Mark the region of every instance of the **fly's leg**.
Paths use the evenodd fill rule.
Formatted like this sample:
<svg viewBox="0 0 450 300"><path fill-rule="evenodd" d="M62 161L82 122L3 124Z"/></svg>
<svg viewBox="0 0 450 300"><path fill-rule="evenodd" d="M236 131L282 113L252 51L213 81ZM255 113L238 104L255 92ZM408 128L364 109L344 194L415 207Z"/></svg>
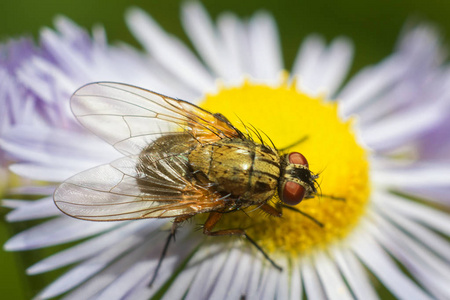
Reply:
<svg viewBox="0 0 450 300"><path fill-rule="evenodd" d="M320 197L323 197L328 198L332 200L342 201L345 202L346 200L346 199L342 197L338 197L324 194L320 194Z"/></svg>
<svg viewBox="0 0 450 300"><path fill-rule="evenodd" d="M278 149L279 152L283 152L290 148L291 148L298 145L299 144L307 140L308 138L308 136L304 136L295 142L291 144L280 149Z"/></svg>
<svg viewBox="0 0 450 300"><path fill-rule="evenodd" d="M223 213L215 212L211 212L209 215L207 220L204 225L203 230L203 234L210 236L224 236L228 235L245 237L248 241L260 251L263 255L274 267L280 271L282 271L281 267L275 263L253 239L249 237L243 229L231 229L212 231L214 227L221 218Z"/></svg>
<svg viewBox="0 0 450 300"><path fill-rule="evenodd" d="M161 266L162 262L165 257L166 254L169 247L170 241L173 239L175 242L175 234L178 227L180 223L190 218L192 216L181 216L183 217L178 217L174 219L172 227L169 235L168 236L162 252L160 257L158 263L151 280L148 286L151 287L155 280L157 276L157 274Z"/></svg>
<svg viewBox="0 0 450 300"><path fill-rule="evenodd" d="M320 227L324 228L324 224L322 223L312 216L306 213L295 207L287 205L281 202L277 203L277 206L285 208L299 213L306 217L312 221Z"/></svg>

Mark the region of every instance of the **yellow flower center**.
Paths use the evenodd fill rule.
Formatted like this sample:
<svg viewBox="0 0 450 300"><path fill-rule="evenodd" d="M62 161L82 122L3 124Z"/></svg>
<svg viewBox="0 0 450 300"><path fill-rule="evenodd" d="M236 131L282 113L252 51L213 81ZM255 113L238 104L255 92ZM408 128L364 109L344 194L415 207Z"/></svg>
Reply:
<svg viewBox="0 0 450 300"><path fill-rule="evenodd" d="M245 132L242 122L255 128L268 135L277 148L281 149L305 137L305 141L286 150L286 152L300 152L307 158L311 172L319 174L318 182L320 186L319 192L313 199L305 199L295 207L323 223L323 228L294 210L283 209L282 218L269 216L258 209L247 208L245 212L226 213L215 229L243 228L266 252L301 253L324 246L347 235L365 212L369 194L368 163L365 150L356 142L351 121L343 121L337 116L337 103L327 103L323 100L310 97L285 84L275 88L263 85L245 83L240 87L223 89L217 94L207 96L201 106L209 111L222 113L237 127ZM337 200L325 196L341 197L346 200ZM277 197L273 202L279 201Z"/></svg>

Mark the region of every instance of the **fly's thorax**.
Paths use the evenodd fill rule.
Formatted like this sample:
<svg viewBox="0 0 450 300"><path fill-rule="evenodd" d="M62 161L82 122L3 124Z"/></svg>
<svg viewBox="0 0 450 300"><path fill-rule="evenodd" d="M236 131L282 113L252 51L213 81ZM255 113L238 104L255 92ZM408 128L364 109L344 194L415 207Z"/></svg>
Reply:
<svg viewBox="0 0 450 300"><path fill-rule="evenodd" d="M258 144L250 140L242 139L223 139L218 142L198 147L191 152L189 156L189 162L193 169L194 176L200 181L206 184L212 184L216 190L226 195L230 194L231 197L243 201L254 203L266 201L272 197L276 191L280 174L280 160L278 155L275 150L266 146Z"/></svg>

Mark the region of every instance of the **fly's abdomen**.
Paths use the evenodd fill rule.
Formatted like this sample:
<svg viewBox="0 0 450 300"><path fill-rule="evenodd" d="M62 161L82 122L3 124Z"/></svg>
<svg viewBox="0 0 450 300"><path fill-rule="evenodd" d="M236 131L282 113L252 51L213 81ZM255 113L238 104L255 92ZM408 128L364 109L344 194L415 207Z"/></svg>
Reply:
<svg viewBox="0 0 450 300"><path fill-rule="evenodd" d="M197 179L205 183L212 183L217 191L229 194L234 198L255 202L265 201L271 198L275 192L277 185L280 172L278 155L272 151L268 151L261 145L256 144L252 141L239 139L234 139L230 140L223 140L216 143L199 147L193 150L189 156L189 161L194 170L194 174Z"/></svg>

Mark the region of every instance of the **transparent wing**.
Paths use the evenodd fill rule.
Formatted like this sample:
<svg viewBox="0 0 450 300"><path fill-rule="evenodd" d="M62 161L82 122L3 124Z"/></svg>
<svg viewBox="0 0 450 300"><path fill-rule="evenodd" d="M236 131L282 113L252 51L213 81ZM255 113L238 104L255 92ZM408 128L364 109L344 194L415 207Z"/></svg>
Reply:
<svg viewBox="0 0 450 300"><path fill-rule="evenodd" d="M91 131L112 145L118 150L126 155L138 154L141 150L161 136L167 134L174 134L187 131L201 142L209 143L224 137L237 137L243 135L226 118L219 114L213 114L184 100L174 99L164 95L133 86L120 83L104 82L99 82L86 85L77 90L71 98L72 111L80 122Z"/></svg>
<svg viewBox="0 0 450 300"><path fill-rule="evenodd" d="M185 159L181 156L168 158L155 157L152 164L147 164L144 171L138 167L141 159L137 156L128 156L115 161L110 164L99 166L76 175L61 184L54 193L54 201L58 208L66 214L76 218L95 221L109 221L151 218L164 218L196 214L224 207L224 201L220 199L220 195L211 192L206 188L193 183L185 177L188 167Z"/></svg>

